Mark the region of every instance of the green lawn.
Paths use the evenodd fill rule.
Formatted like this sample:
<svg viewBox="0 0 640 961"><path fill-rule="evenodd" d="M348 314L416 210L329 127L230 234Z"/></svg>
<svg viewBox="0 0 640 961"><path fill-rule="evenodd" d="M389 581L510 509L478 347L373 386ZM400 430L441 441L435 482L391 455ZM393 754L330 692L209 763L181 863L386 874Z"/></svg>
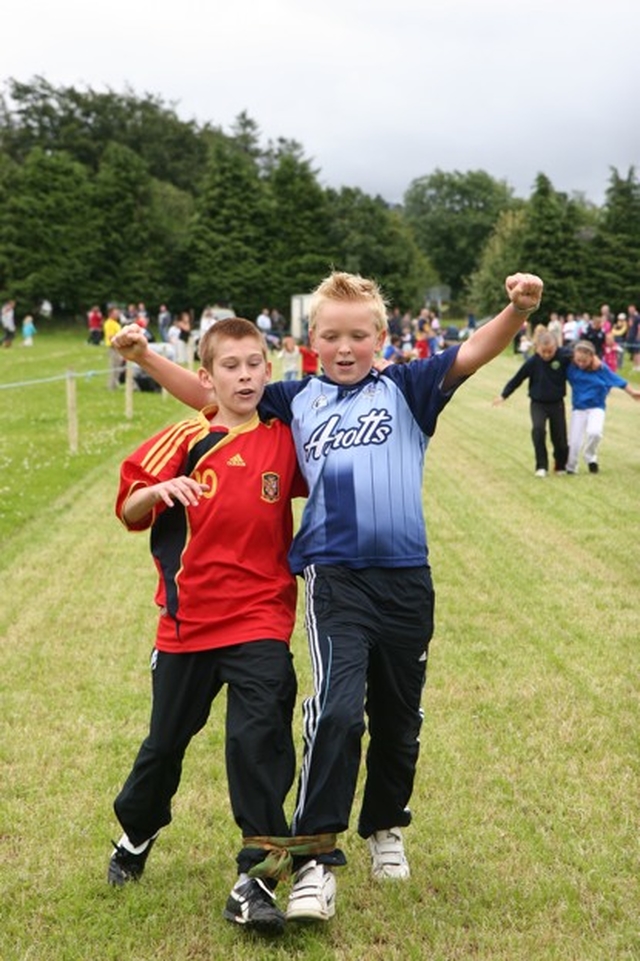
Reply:
<svg viewBox="0 0 640 961"><path fill-rule="evenodd" d="M64 381L0 390L2 490L0 501L2 672L0 676L0 958L4 961L177 961L274 959L540 961L629 961L640 958L638 844L640 655L638 649L640 406L617 390L611 395L598 475L534 479L527 399L522 389L499 409L490 404L518 362L508 353L466 383L446 411L428 453L424 492L438 602L427 689L421 758L406 843L413 874L408 883L372 883L365 848L353 829L343 839L350 861L338 875L338 913L326 927L290 928L276 943L250 938L220 918L234 875L234 857L239 838L229 812L222 751L224 701L216 702L208 728L191 744L173 821L156 846L141 884L116 892L104 882L111 838L119 836L111 805L146 730L149 704L148 659L154 633L154 576L145 536L126 535L112 514L120 459L145 436L186 412L175 400L136 394L133 419L124 418L124 396L106 389L106 352L84 345L82 333L38 334L35 348L0 351L0 385L60 375L70 366L84 375L77 381L81 449L73 456L67 448ZM309 689L307 655L301 621L293 641L302 695Z"/></svg>

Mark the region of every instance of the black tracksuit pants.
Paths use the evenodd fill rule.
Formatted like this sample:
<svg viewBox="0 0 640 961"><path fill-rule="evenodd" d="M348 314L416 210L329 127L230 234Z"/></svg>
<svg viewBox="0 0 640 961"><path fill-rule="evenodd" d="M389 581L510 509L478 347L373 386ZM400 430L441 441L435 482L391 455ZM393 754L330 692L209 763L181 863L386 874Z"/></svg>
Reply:
<svg viewBox="0 0 640 961"><path fill-rule="evenodd" d="M180 654L154 651L152 662L153 698L149 733L140 748L132 770L114 803L116 816L133 844L138 846L171 821L171 802L180 782L183 759L190 740L206 725L212 703L223 685L227 685L226 738L226 764L231 805L235 820L244 836L265 835L287 836L289 831L283 805L295 774L295 754L292 736L292 718L296 694L296 681L291 654L287 645L281 641L261 640L208 651ZM257 849L240 850L238 857L239 870L245 871L264 859L264 852Z"/></svg>
<svg viewBox="0 0 640 961"><path fill-rule="evenodd" d="M311 566L304 571L306 591L306 623L314 680L314 694L303 704L304 756L292 829L294 835L346 831L357 782L366 714L370 738L367 751L367 774L358 826L358 833L365 838L377 830L410 824L409 800L412 793L419 750L419 735L422 721L421 698L426 675L427 653L433 630L434 595L429 567L398 569L371 568L360 570L331 566Z"/></svg>
<svg viewBox="0 0 640 961"><path fill-rule="evenodd" d="M548 455L546 444L546 423L549 422L549 431L553 450L555 470L565 470L568 456L568 445L566 420L564 400L552 402L545 402L530 400L530 413L532 424L532 430L531 435L535 453L536 469L549 470Z"/></svg>

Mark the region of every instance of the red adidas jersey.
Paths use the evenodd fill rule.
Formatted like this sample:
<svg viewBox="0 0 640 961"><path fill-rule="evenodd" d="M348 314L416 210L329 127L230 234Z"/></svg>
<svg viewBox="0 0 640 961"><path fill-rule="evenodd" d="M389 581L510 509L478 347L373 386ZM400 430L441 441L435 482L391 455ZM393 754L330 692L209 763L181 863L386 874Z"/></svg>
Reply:
<svg viewBox="0 0 640 961"><path fill-rule="evenodd" d="M168 427L140 446L123 464L115 513L131 530L151 529L151 547L159 578L155 599L161 610L155 646L171 653L211 649L264 638L289 641L295 620L296 582L289 569L287 554L292 536L291 497L306 495L306 486L299 472L290 429L278 420L263 424L256 416L240 427L229 430L209 424L215 408L206 408L193 419ZM158 505L152 513L134 526L123 521L123 506L134 489L186 474L209 486L197 507Z"/></svg>

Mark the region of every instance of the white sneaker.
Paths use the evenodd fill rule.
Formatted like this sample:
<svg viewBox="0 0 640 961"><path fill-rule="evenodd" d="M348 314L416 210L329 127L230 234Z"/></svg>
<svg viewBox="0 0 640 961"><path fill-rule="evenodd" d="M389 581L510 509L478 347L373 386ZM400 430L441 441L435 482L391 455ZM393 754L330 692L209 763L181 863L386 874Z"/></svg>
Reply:
<svg viewBox="0 0 640 961"><path fill-rule="evenodd" d="M547 473L546 469L542 468L540 468L535 471L535 476L540 477L546 477Z"/></svg>
<svg viewBox="0 0 640 961"><path fill-rule="evenodd" d="M303 865L295 874L292 888L290 893L286 915L286 920L317 920L326 921L335 915L336 883L334 874L327 866L311 859Z"/></svg>
<svg viewBox="0 0 640 961"><path fill-rule="evenodd" d="M372 874L375 879L407 879L410 875L410 868L404 852L402 833L400 828L396 827L378 831L367 838L372 860Z"/></svg>

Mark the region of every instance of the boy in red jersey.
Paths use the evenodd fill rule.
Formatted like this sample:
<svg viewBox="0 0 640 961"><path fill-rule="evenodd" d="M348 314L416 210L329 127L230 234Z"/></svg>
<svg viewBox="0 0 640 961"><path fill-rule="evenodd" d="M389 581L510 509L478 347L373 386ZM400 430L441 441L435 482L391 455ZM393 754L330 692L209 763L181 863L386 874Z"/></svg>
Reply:
<svg viewBox="0 0 640 961"><path fill-rule="evenodd" d="M184 754L192 737L206 725L213 699L227 683L226 762L232 811L246 841L237 857L239 877L227 901L224 918L265 933L281 932L285 915L276 907L272 883L248 875L268 854L259 841L265 837L290 835L282 805L294 779L295 757L291 730L297 683L288 644L295 620L296 584L286 559L292 535L291 497L306 494L289 428L277 420L262 424L255 412L271 373L261 333L247 320L232 318L214 325L201 340L199 382L214 393L216 404L202 409L195 418L173 425L142 444L123 464L115 512L130 531L151 530L151 548L159 578L155 599L160 611L152 664L153 699L149 734L140 748L132 770L113 806L124 832L109 862L108 882L118 887L139 878L159 830L171 821L171 800L179 785Z"/></svg>

